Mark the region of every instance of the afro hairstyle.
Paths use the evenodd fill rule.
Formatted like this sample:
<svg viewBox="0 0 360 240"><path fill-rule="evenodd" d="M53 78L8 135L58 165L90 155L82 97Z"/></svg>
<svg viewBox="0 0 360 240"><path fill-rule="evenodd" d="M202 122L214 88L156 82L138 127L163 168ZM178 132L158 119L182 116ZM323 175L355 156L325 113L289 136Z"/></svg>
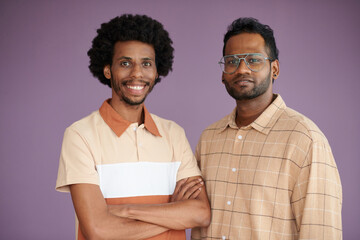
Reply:
<svg viewBox="0 0 360 240"><path fill-rule="evenodd" d="M89 68L94 77L98 78L100 82L111 87L111 81L104 76L103 70L106 65L112 65L112 60L114 52L114 45L120 41L140 41L152 45L155 51L155 59L157 70L159 76L167 76L172 69L173 59L174 58L173 53L172 41L169 36L168 32L164 29L162 24L155 20L145 15L137 15L126 14L113 18L109 22L101 24L101 26L97 31L97 36L93 39L91 48L87 53L90 59ZM155 80L155 84L160 82L161 78L159 77Z"/></svg>

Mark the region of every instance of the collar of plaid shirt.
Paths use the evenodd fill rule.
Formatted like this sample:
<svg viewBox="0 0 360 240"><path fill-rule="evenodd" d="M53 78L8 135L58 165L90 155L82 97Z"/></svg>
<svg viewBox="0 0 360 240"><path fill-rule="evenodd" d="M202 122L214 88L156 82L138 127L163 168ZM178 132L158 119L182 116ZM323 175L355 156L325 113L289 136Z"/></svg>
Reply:
<svg viewBox="0 0 360 240"><path fill-rule="evenodd" d="M258 131L262 133L267 135L282 113L286 108L286 105L282 98L279 94L275 94L275 99L256 120L247 126L242 127L242 129L248 129L253 128ZM219 128L218 133L220 133L226 129L228 127L235 129L238 129L238 125L237 127L235 120L236 112L236 106L235 108L230 115L229 113L227 120L223 122L225 124Z"/></svg>

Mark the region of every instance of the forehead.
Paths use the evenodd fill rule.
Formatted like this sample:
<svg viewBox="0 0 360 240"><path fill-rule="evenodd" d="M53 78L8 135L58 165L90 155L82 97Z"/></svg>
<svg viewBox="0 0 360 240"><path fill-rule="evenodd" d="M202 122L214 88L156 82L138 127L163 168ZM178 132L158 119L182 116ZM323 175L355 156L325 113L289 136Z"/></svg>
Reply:
<svg viewBox="0 0 360 240"><path fill-rule="evenodd" d="M114 58L124 57L137 58L150 58L154 59L155 57L155 51L153 46L147 43L146 43L139 41L118 41L114 46Z"/></svg>
<svg viewBox="0 0 360 240"><path fill-rule="evenodd" d="M254 33L242 33L231 37L227 42L225 48L225 55L239 54L248 53L261 53L265 55L267 55L266 49L265 46L265 42L263 38L260 34Z"/></svg>

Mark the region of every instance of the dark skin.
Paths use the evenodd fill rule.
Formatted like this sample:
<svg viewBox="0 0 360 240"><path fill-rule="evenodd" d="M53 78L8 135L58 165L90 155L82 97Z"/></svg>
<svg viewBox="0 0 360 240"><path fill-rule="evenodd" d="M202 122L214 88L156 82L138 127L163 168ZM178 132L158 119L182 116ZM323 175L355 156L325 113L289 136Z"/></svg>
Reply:
<svg viewBox="0 0 360 240"><path fill-rule="evenodd" d="M75 210L79 220L80 228L86 239L142 239L151 237L157 235L170 229L183 229L190 228L194 225L202 225L206 226L210 223L209 219L202 223L204 215L197 219L191 218L191 211L197 212L197 208L201 207L203 198L200 194L207 196L202 179L199 177L192 177L178 181L174 192L171 198L171 203L165 204L141 205L107 205L98 185L90 184L78 184L70 185L70 190ZM134 216L129 216L130 208L138 208L140 216L146 219L142 221Z"/></svg>
<svg viewBox="0 0 360 240"><path fill-rule="evenodd" d="M210 224L210 208L204 184L200 176L194 176L177 182L174 192L169 203L159 204L139 204L107 205L99 186L92 184L74 184L70 186L71 195L76 213L79 220L80 228L86 239L142 239L154 236L171 229L185 229L198 226L205 227ZM143 111L145 98L151 91L158 76L155 64L155 51L151 45L137 41L116 42L114 49L113 63L104 67L104 76L112 81L112 94L111 105L122 117L130 122L137 122L140 126L144 121Z"/></svg>
<svg viewBox="0 0 360 240"><path fill-rule="evenodd" d="M163 204L131 204L115 205L109 206L109 209L112 214L128 219L139 220L145 222L149 222L171 229L180 230L194 227L200 224L197 219L192 218L192 214L200 213L197 209L202 207L202 201L203 197L206 193L203 186L204 184L202 179L198 176L184 179L177 182L176 187L169 203Z"/></svg>
<svg viewBox="0 0 360 240"><path fill-rule="evenodd" d="M264 68L258 72L252 72L242 60L238 68L234 74L223 73L222 79L229 93L232 92L235 96L237 108L236 115L236 123L238 127L246 126L250 124L261 115L264 110L270 105L274 97L272 87L272 79L276 80L279 75L279 64L278 60L272 61L274 62L267 61ZM268 51L265 45L265 41L260 34L252 33L241 33L230 38L227 42L225 48L225 55L252 53L260 53L269 58Z"/></svg>
<svg viewBox="0 0 360 240"><path fill-rule="evenodd" d="M114 53L112 65L106 65L104 68L104 76L112 82L112 96L110 104L122 117L130 122L137 122L142 125L143 121L143 112L144 102L147 96L151 91L155 83L155 80L158 76L157 70L155 64L155 53L154 49L151 45L137 41L128 41L124 42L117 42L114 47Z"/></svg>

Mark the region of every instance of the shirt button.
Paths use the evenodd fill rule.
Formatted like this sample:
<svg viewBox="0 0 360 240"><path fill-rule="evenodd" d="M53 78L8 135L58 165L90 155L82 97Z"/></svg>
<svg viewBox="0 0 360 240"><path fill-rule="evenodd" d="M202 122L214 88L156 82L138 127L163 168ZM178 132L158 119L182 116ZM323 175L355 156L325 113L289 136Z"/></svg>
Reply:
<svg viewBox="0 0 360 240"><path fill-rule="evenodd" d="M136 131L137 129L137 127L134 127L133 130Z"/></svg>
<svg viewBox="0 0 360 240"><path fill-rule="evenodd" d="M222 239L225 240L226 240L226 236L222 236Z"/></svg>
<svg viewBox="0 0 360 240"><path fill-rule="evenodd" d="M241 134L240 136L239 134L238 139L241 140L242 138Z"/></svg>
<svg viewBox="0 0 360 240"><path fill-rule="evenodd" d="M236 172L236 168L232 168L232 172Z"/></svg>
<svg viewBox="0 0 360 240"><path fill-rule="evenodd" d="M227 205L231 205L231 201L227 201Z"/></svg>

